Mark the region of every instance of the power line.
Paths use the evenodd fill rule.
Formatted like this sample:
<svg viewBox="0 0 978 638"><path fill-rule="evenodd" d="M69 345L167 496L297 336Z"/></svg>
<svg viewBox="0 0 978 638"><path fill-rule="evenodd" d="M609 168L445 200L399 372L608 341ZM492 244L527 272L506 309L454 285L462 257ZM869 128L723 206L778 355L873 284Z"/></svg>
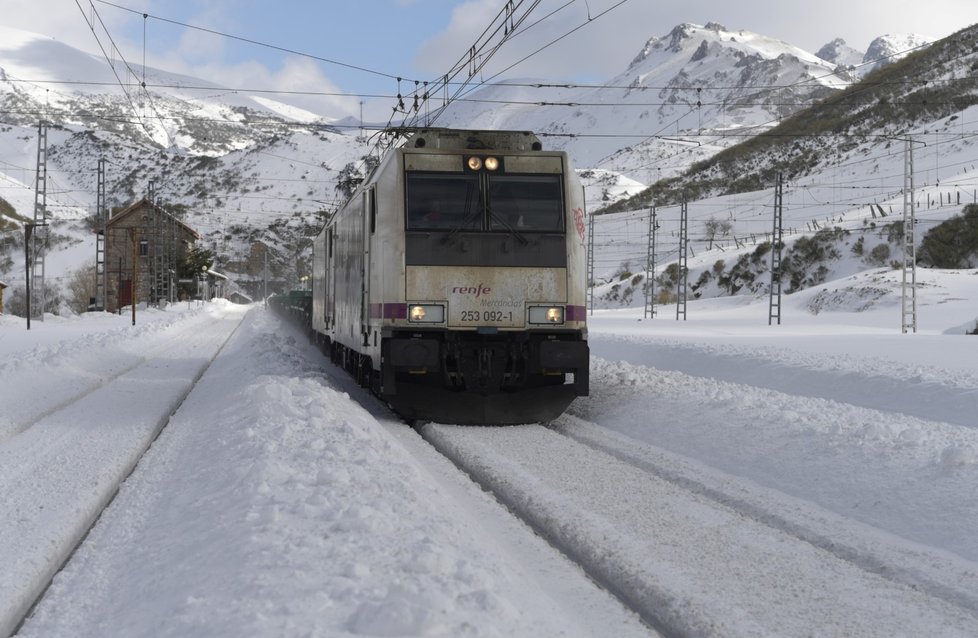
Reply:
<svg viewBox="0 0 978 638"><path fill-rule="evenodd" d="M398 77L396 75L336 60L315 55L241 36L231 34L147 13L104 0L93 0L96 2L151 19L218 36L294 55L383 77L394 79Z"/></svg>
<svg viewBox="0 0 978 638"><path fill-rule="evenodd" d="M530 4L521 15L517 15L525 0L508 0L463 56L437 81L424 83L425 88L420 102L417 90L419 82L415 81L416 91L414 95L413 118L402 102L394 110L395 115L399 109L406 115L401 126L416 126L420 118L421 102L427 103L432 94L436 95L443 90L447 91L452 81L467 70L467 75L457 87L451 97L446 97L441 107L437 109L433 115L425 114L426 125L433 125L448 106L482 70L489 61L508 40L515 35L520 26L538 5L543 0L530 0ZM498 37L498 42L493 41Z"/></svg>
<svg viewBox="0 0 978 638"><path fill-rule="evenodd" d="M78 7L91 30L113 72L116 77L132 108L134 113L148 135L152 135L147 126L140 116L133 100L106 53L104 47L95 30L94 19L90 23L79 1L75 0ZM113 49L119 56L129 73L138 80L139 76L132 68L115 42L91 0L90 5L93 16L97 18ZM143 69L143 78L140 84L146 99L157 118L160 119L160 115L156 107L151 94L145 87L145 63ZM165 126L160 126L167 139L168 145L173 146L173 140Z"/></svg>
<svg viewBox="0 0 978 638"><path fill-rule="evenodd" d="M81 5L80 0L75 0L77 5L92 33L106 61L116 78L118 83L130 105L135 116L139 119L138 111L132 98L124 83L120 77L105 48L102 42L99 38L95 30L95 22L94 17L98 17L99 22L101 23L101 18L95 10L94 5L90 5L93 13L93 19L90 21ZM126 62L126 66L132 74L132 70Z"/></svg>
<svg viewBox="0 0 978 638"><path fill-rule="evenodd" d="M480 82L478 86L482 86L504 73L533 57L596 20L606 15L615 9L630 1L631 0L621 0L614 5L610 7L596 16L591 17L589 10L588 20L553 40L543 46L506 67L496 73L487 80ZM460 94L461 89L456 92L456 96ZM469 94L473 90L475 89L470 89ZM446 108L442 107L442 112Z"/></svg>

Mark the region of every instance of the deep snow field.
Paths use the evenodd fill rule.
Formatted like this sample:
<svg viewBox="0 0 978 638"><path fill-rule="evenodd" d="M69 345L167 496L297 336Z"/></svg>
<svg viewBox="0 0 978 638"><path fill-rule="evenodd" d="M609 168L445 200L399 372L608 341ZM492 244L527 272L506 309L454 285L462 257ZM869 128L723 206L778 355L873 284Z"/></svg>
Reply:
<svg viewBox="0 0 978 638"><path fill-rule="evenodd" d="M229 326L208 340L202 375L18 634L22 636L458 635L539 636L649 635L652 631L495 504L411 430L334 368L297 332L264 308L215 303L141 311L135 328L124 315L47 316L26 332L23 319L0 316L0 469L0 481L9 497L0 526L0 564L18 567L0 571L0 599L23 593L38 574L21 557L27 552L43 563L46 545L25 538L57 537L52 514L36 515L37 505L65 490L98 491L98 484L67 485L64 478L85 470L100 475L104 456L81 461L63 439L120 427L135 418L142 400L132 389L109 392L108 401L122 407L102 417L76 409L59 418L59 405L144 363L172 359L164 368L182 365L172 343L219 321ZM661 306L655 319L642 319L642 309L596 310L590 318L592 393L574 403L556 427L584 437L595 424L634 446L652 446L687 472L732 481L846 542L847 534L933 561L934 580L961 573L959 598L975 613L975 595L966 593L978 567L978 340L964 334L978 319L978 271L920 271L918 334L901 334L899 271L871 271L783 298L782 325L768 326L768 297L690 301L685 322L675 320L675 307ZM14 470L56 446L59 469L47 482L36 473L29 501ZM730 619L726 635L749 635L757 628L748 616ZM965 635L957 624L935 629L934 635ZM161 382L163 370L142 376Z"/></svg>

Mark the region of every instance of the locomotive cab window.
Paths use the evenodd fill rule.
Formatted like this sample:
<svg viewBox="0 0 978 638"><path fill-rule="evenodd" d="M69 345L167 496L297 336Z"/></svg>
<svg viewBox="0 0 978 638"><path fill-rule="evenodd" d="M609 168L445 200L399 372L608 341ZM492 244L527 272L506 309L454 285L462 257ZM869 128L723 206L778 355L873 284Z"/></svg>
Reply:
<svg viewBox="0 0 978 638"><path fill-rule="evenodd" d="M424 172L409 171L406 175L406 195L407 231L451 231L535 232L554 233L563 231L563 193L561 176L548 174L496 174Z"/></svg>
<svg viewBox="0 0 978 638"><path fill-rule="evenodd" d="M406 182L407 198L407 230L482 230L482 206L479 195L479 183L477 175L444 173L412 173L407 174Z"/></svg>
<svg viewBox="0 0 978 638"><path fill-rule="evenodd" d="M492 175L489 179L489 201L490 205L489 228L494 231L512 230L538 232L558 232L562 230L563 221L562 190L559 175Z"/></svg>

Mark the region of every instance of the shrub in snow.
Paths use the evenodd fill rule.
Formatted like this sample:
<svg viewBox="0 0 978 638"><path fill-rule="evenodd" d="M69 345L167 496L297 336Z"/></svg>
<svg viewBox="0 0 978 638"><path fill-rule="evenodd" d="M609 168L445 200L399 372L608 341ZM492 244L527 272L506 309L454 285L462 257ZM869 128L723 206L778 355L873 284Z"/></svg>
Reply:
<svg viewBox="0 0 978 638"><path fill-rule="evenodd" d="M879 244L872 249L865 258L866 263L872 266L882 266L886 264L890 257L891 253L890 246L887 244Z"/></svg>
<svg viewBox="0 0 978 638"><path fill-rule="evenodd" d="M978 204L968 204L961 215L953 217L930 229L924 236L917 254L917 264L937 268L971 268L978 267Z"/></svg>

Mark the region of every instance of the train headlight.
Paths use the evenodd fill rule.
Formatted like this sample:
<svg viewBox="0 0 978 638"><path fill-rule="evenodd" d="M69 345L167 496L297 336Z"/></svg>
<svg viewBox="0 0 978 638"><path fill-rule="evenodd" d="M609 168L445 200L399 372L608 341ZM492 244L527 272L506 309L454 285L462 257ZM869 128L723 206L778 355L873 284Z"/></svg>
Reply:
<svg viewBox="0 0 978 638"><path fill-rule="evenodd" d="M415 304L409 306L408 318L410 323L440 323L444 322L445 313L443 305L435 304Z"/></svg>
<svg viewBox="0 0 978 638"><path fill-rule="evenodd" d="M534 324L547 324L552 325L564 323L564 308L561 306L531 306L529 309L529 323Z"/></svg>
<svg viewBox="0 0 978 638"><path fill-rule="evenodd" d="M474 155L465 157L464 166L465 170L471 172L479 172L483 170L490 172L502 172L504 162L502 157L494 156L479 156Z"/></svg>

